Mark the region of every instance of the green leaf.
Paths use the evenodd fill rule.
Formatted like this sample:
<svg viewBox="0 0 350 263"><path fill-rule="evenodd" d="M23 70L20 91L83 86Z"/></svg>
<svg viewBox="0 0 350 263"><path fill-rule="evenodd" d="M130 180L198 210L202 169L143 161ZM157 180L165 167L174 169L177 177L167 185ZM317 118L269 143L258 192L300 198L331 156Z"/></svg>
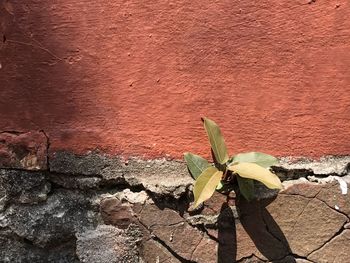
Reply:
<svg viewBox="0 0 350 263"><path fill-rule="evenodd" d="M227 162L229 158L227 151L227 148L219 127L215 122L209 119L204 117L203 119L204 125L204 127L207 133L211 146L212 149L214 153L215 158L218 163L223 164Z"/></svg>
<svg viewBox="0 0 350 263"><path fill-rule="evenodd" d="M243 178L239 176L236 177L237 179L240 192L244 197L246 200L251 201L254 197L254 181L251 179Z"/></svg>
<svg viewBox="0 0 350 263"><path fill-rule="evenodd" d="M245 153L241 153L234 156L233 155L232 162L236 163L235 162L241 163L242 162L255 163L261 166L266 168L271 166L277 163L278 162L277 158L267 154L258 152L249 152Z"/></svg>
<svg viewBox="0 0 350 263"><path fill-rule="evenodd" d="M184 158L187 164L187 166L191 174L194 179L197 179L200 174L207 168L210 166L210 165L207 160L197 155L190 153L185 153L184 156Z"/></svg>
<svg viewBox="0 0 350 263"><path fill-rule="evenodd" d="M215 191L216 188L222 179L223 173L216 168L214 167L208 167L197 179L195 182L193 190L194 198L194 203L192 207L193 209L197 207L200 204L211 197Z"/></svg>
<svg viewBox="0 0 350 263"><path fill-rule="evenodd" d="M228 169L232 171L242 177L245 178L253 179L261 182L271 189L281 189L282 185L280 180L276 175L272 173L267 169L260 166L254 163L237 163L239 164L235 164L228 166Z"/></svg>

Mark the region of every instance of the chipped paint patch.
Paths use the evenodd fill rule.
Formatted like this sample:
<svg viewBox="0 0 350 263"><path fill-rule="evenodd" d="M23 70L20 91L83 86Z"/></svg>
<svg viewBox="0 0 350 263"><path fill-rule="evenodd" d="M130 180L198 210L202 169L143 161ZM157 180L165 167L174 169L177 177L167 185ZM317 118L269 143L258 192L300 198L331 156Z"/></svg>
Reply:
<svg viewBox="0 0 350 263"><path fill-rule="evenodd" d="M335 177L335 180L337 180L340 186L341 192L344 195L346 195L348 191L348 187L346 182L341 178L337 177Z"/></svg>

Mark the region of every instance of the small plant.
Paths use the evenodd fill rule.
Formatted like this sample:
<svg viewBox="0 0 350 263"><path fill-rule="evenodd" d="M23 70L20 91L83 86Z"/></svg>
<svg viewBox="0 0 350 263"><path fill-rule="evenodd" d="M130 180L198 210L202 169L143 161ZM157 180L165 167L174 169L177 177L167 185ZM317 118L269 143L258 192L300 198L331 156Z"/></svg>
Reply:
<svg viewBox="0 0 350 263"><path fill-rule="evenodd" d="M215 122L207 118L202 118L204 125L211 147L214 164L210 164L207 160L197 155L190 153L185 153L184 158L187 164L189 170L192 176L195 180L193 191L194 197L193 209L197 208L200 204L210 198L216 190L223 193L228 193L233 190L238 191L243 197L249 201L253 199L254 195L254 180L259 181L271 189L282 189L282 184L278 177L268 169L269 167L277 163L277 159L270 155L262 153L256 152L240 153L230 158L227 151L227 148L219 127Z"/></svg>

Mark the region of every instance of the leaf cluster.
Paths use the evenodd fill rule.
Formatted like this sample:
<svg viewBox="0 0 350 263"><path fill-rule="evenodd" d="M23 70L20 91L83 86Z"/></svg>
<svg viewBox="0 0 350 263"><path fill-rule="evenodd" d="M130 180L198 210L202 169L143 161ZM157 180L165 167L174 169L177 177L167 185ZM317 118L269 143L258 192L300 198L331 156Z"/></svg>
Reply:
<svg viewBox="0 0 350 263"><path fill-rule="evenodd" d="M269 167L277 163L277 159L270 155L258 152L254 152L242 153L229 157L226 145L219 126L213 121L207 118L202 119L211 147L214 163L212 164L200 156L190 153L185 153L184 156L188 168L192 176L195 180L193 191L194 197L193 209L197 207L203 202L210 198L216 190L220 192L228 192L238 188L240 194L249 201L254 198L254 180L261 182L270 189L282 189L282 184L278 177L270 171Z"/></svg>

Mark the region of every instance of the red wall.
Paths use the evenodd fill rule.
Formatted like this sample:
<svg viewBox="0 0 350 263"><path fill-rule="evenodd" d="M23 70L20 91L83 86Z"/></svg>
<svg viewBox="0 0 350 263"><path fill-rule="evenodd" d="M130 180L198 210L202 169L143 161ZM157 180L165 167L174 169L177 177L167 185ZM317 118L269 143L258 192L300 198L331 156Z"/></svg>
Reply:
<svg viewBox="0 0 350 263"><path fill-rule="evenodd" d="M150 158L168 155L179 159L186 150L206 155L209 149L200 119L201 115L210 117L220 124L231 152L258 150L281 156L305 156L316 157L330 154L339 155L350 154L350 4L348 0L284 1L241 1L235 0L209 1L203 0L155 1L151 0L111 1L64 0L54 1L3 1L0 6L0 29L4 39L0 46L0 130L30 131L42 129L47 133L53 150L64 149L80 153L97 148L111 154L136 155Z"/></svg>

